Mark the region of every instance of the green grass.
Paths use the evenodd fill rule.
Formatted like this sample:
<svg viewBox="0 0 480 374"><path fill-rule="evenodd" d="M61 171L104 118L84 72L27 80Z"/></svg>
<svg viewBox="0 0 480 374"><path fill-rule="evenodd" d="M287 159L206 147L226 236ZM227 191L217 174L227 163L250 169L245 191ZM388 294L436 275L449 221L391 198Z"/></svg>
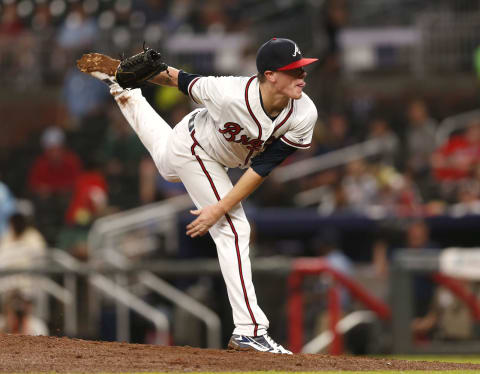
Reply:
<svg viewBox="0 0 480 374"><path fill-rule="evenodd" d="M387 358L404 360L419 361L435 361L446 362L461 363L465 363L480 364L480 356L476 355L470 355L472 356L466 355L462 356L452 355L447 355L437 356L433 355L429 356L421 356L410 355L406 356L390 356L386 357L382 356L382 358Z"/></svg>
<svg viewBox="0 0 480 374"><path fill-rule="evenodd" d="M477 373L477 370L444 370L440 371L422 370L410 370L406 371L390 370L383 370L381 371L335 371L303 372L270 371L268 371L235 372L235 374L310 374L314 373L325 374L403 374L425 374L429 373L436 374L447 374L470 373ZM480 363L480 356L451 356L447 355L437 356L423 356L410 355L406 356L378 356L378 358L404 360L431 361L462 363L472 363L476 364ZM195 374L226 374L232 372L195 372ZM148 374L174 374L171 372L149 372ZM147 373L134 372L124 373L125 374L147 374ZM106 374L110 373L102 373Z"/></svg>
<svg viewBox="0 0 480 374"><path fill-rule="evenodd" d="M305 372L297 372L275 371L270 371L240 372L236 372L233 374L294 374L311 374L315 373L324 374L424 374L428 373L439 374L448 374L471 373L476 373L479 371L473 370L457 370L435 371L421 371L417 370L407 371L390 370L386 371L327 371L311 372L313 371ZM195 372L195 374L229 374L232 372ZM171 373L147 373L150 374L175 374L170 372ZM145 373L124 373L127 374L147 374Z"/></svg>

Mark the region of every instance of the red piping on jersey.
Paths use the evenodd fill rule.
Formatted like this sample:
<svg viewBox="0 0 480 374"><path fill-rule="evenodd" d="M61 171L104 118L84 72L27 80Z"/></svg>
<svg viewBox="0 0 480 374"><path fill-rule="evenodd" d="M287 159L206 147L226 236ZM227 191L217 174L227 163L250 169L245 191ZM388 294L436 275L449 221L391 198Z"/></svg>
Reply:
<svg viewBox="0 0 480 374"><path fill-rule="evenodd" d="M293 111L294 102L295 101L291 100L291 107L287 115L282 121L282 122L277 125L274 129L272 133L272 135L288 120L291 115Z"/></svg>
<svg viewBox="0 0 480 374"><path fill-rule="evenodd" d="M192 155L195 155L195 151L194 150L197 145L199 145L199 144L194 136L195 132L195 131L194 129L191 133L191 136L194 142L191 147L191 151Z"/></svg>
<svg viewBox="0 0 480 374"><path fill-rule="evenodd" d="M311 145L311 143L307 144L303 144L295 143L289 140L284 136L282 136L281 139L286 142L286 143L296 147L307 148Z"/></svg>
<svg viewBox="0 0 480 374"><path fill-rule="evenodd" d="M256 76L252 76L247 83L245 90L245 100L247 108L251 116L257 125L257 126L259 130L259 134L256 140L260 140L262 135L262 128L258 120L251 109L249 102L248 95L248 90L251 83L255 78L258 78ZM247 156L245 160L244 165L248 165L247 164L254 151L253 149L252 149Z"/></svg>
<svg viewBox="0 0 480 374"><path fill-rule="evenodd" d="M239 271L240 279L244 296L245 302L251 318L254 325L254 336L257 336L258 328L258 323L257 323L250 306L243 276L242 264L240 255L239 242L238 234L230 217L228 213L225 216L234 235L236 252ZM212 179L205 166L203 162L200 158L195 152L195 147L199 144L194 136L195 130L191 131L191 136L193 140L193 144L191 147L192 155L194 155L199 163L202 170L206 176L217 199L219 202L220 197Z"/></svg>
<svg viewBox="0 0 480 374"><path fill-rule="evenodd" d="M194 79L190 84L188 89L189 95L194 102L198 104L200 104L195 99L192 94L192 88L195 83L201 78L199 77L198 77Z"/></svg>

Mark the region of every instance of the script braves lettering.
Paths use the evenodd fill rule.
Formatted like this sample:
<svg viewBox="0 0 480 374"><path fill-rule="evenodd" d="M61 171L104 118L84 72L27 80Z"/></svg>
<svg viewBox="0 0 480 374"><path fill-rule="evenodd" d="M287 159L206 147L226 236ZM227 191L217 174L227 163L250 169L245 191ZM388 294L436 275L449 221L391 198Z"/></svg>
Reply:
<svg viewBox="0 0 480 374"><path fill-rule="evenodd" d="M228 142L232 142L239 143L245 146L249 150L258 151L263 147L264 141L260 139L252 139L244 134L238 136L243 129L239 124L232 122L228 122L224 124L223 129L219 129L219 132L222 133L225 138Z"/></svg>

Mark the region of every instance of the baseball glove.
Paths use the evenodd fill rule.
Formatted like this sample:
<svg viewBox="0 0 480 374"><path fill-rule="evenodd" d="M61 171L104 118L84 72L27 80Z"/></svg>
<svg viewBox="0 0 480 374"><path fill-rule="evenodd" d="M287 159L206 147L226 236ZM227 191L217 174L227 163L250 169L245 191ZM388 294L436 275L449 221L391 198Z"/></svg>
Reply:
<svg viewBox="0 0 480 374"><path fill-rule="evenodd" d="M133 56L123 59L120 63L115 74L116 80L122 88L136 88L141 86L160 72L167 70L168 66L165 62L162 61L162 57L160 53L152 49L146 48L144 47L144 51Z"/></svg>

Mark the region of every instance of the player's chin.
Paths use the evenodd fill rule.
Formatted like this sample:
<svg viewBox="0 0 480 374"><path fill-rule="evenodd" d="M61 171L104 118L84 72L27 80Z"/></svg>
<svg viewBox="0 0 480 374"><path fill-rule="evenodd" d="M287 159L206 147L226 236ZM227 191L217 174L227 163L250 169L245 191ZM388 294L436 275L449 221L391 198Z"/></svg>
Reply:
<svg viewBox="0 0 480 374"><path fill-rule="evenodd" d="M293 91L291 95L290 96L292 99L296 100L301 98L303 91L303 89L298 87L296 87Z"/></svg>

